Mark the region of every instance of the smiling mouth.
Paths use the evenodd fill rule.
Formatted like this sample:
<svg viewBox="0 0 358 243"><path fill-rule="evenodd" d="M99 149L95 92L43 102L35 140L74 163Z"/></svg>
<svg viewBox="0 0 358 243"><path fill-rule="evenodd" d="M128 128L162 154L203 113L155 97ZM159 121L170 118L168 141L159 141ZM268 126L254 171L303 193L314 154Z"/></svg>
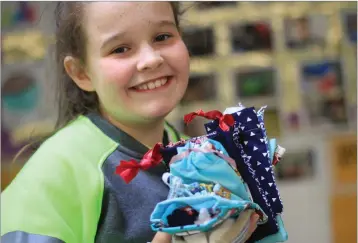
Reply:
<svg viewBox="0 0 358 243"><path fill-rule="evenodd" d="M171 77L164 77L162 78L144 83L133 87L129 89L139 92L142 92L156 90L160 88L165 87L170 83Z"/></svg>

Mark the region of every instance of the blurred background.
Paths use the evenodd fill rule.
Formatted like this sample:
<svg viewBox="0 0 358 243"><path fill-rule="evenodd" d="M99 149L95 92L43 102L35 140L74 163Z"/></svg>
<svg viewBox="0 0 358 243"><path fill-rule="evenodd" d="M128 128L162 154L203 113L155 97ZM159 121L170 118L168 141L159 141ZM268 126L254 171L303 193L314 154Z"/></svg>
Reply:
<svg viewBox="0 0 358 243"><path fill-rule="evenodd" d="M205 111L216 109L223 110L240 102L246 106L260 107L266 105L265 122L269 137L275 137L288 151L276 168L277 183L284 203L284 220L289 236L288 243L357 243L357 176L357 2L211 2L183 2L182 7L187 10L182 17L183 37L192 55L190 84L184 99L168 118L178 129L192 136L203 135L205 119L196 118L188 127L183 125L183 115L201 108ZM12 163L13 156L33 138L45 135L53 129L57 114L55 100L55 72L53 47L55 26L53 13L55 2L1 2L1 149L1 190L5 188L26 161L27 154Z"/></svg>

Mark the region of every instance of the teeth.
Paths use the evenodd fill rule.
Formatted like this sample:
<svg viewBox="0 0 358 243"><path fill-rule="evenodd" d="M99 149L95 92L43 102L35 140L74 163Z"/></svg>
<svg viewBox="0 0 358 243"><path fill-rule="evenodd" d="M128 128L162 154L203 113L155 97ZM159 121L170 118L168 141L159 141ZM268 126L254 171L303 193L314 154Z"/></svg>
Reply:
<svg viewBox="0 0 358 243"><path fill-rule="evenodd" d="M141 85L135 88L138 88L136 89L147 90L148 88L149 87L145 84L143 84Z"/></svg>
<svg viewBox="0 0 358 243"><path fill-rule="evenodd" d="M150 89L150 90L155 88L155 82L149 82L148 85L148 89Z"/></svg>
<svg viewBox="0 0 358 243"><path fill-rule="evenodd" d="M140 86L135 87L136 89L141 90L147 90L147 89L151 90L162 86L167 83L167 78L161 78L163 79L159 79L154 81L139 85Z"/></svg>
<svg viewBox="0 0 358 243"><path fill-rule="evenodd" d="M161 80L156 80L155 83L155 87L159 87L163 84L161 84Z"/></svg>

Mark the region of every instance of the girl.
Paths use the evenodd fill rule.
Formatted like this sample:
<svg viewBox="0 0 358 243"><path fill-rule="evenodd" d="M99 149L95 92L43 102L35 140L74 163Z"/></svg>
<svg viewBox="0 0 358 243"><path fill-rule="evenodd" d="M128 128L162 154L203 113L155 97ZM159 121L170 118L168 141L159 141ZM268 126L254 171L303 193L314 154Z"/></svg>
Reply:
<svg viewBox="0 0 358 243"><path fill-rule="evenodd" d="M189 55L180 35L178 5L173 2L61 2L56 9L57 23L57 61L59 68L60 113L57 132L47 139L33 155L18 175L2 194L1 217L1 240L5 243L15 242L22 243L65 243L158 242L171 242L171 236L161 233L154 234L150 228L149 219L151 213L157 203L166 199L169 190L160 178L165 171L164 165L159 165L146 171L141 171L131 183L127 185L114 171L121 160L139 159L160 140L165 144L179 140L181 136L163 119L176 106L183 96L187 87L189 75ZM257 216L252 219L252 232L255 228Z"/></svg>

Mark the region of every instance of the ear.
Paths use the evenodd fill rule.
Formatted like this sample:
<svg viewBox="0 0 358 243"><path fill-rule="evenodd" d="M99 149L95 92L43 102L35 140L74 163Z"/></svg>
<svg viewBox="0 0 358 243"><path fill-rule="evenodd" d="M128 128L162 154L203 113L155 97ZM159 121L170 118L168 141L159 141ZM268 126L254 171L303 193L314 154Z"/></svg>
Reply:
<svg viewBox="0 0 358 243"><path fill-rule="evenodd" d="M64 60L64 67L67 73L77 85L79 87L83 90L90 92L95 91L93 84L85 69L78 59L75 58L71 56L66 56Z"/></svg>

